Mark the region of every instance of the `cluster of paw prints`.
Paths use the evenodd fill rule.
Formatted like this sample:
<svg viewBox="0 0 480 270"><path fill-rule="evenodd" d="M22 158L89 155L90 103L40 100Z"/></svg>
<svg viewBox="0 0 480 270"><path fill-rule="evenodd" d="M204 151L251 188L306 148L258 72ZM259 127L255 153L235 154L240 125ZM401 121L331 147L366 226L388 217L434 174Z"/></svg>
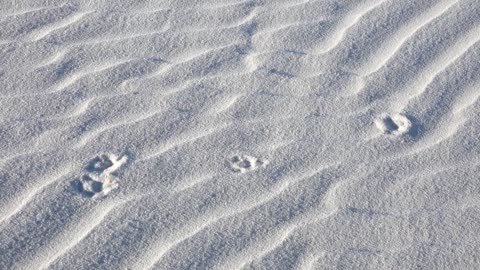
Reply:
<svg viewBox="0 0 480 270"><path fill-rule="evenodd" d="M383 134L387 135L396 136L400 136L408 134L411 130L412 124L411 120L406 116L402 114L399 113L390 115L385 114L374 120L376 126ZM228 164L232 171L236 173L246 173L257 169L265 166L268 164L268 160L266 160L246 155L238 155L240 156L235 156L228 160Z"/></svg>
<svg viewBox="0 0 480 270"><path fill-rule="evenodd" d="M112 191L118 188L119 179L113 174L128 161L126 156L119 157L112 154L105 154L96 157L88 162L85 168L85 174L74 182L77 190L77 191L86 197L94 199L103 198ZM228 165L233 172L238 173L246 173L265 166L269 163L266 160L246 155L237 155L228 160Z"/></svg>
<svg viewBox="0 0 480 270"><path fill-rule="evenodd" d="M126 156L121 157L111 154L109 155L105 154L92 159L85 168L86 173L81 178L76 181L77 190L84 196L95 199L103 197L118 187L118 178L113 174L128 161Z"/></svg>
<svg viewBox="0 0 480 270"><path fill-rule="evenodd" d="M128 161L126 156L119 157L112 154L105 154L96 157L89 162L85 168L86 172L81 178L76 181L78 191L85 196L91 198L100 198L105 196L110 192L118 187L118 178L113 174ZM392 115L382 115L375 120L375 125L383 134L388 135L400 136L409 133L412 126L411 122L404 114L394 114ZM262 159L247 155L237 155L228 160L227 164L231 170L236 173L247 173L268 165L268 160Z"/></svg>

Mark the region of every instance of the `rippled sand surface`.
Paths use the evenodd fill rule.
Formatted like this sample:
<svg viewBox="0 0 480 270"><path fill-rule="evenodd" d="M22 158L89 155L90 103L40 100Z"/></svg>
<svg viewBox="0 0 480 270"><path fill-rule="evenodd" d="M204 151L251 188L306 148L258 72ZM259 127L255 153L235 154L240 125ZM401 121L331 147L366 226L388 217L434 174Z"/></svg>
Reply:
<svg viewBox="0 0 480 270"><path fill-rule="evenodd" d="M0 1L0 269L326 269L480 269L480 2L476 0L143 0L68 1L48 0L4 1Z"/></svg>

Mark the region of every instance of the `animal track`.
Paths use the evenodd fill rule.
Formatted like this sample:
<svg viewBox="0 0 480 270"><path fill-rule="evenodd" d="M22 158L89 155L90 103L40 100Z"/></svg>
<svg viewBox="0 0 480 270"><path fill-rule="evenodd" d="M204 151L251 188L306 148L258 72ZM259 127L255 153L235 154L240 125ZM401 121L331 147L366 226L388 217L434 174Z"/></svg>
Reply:
<svg viewBox="0 0 480 270"><path fill-rule="evenodd" d="M97 198L102 197L118 187L118 182L115 180L110 178L102 179L98 178L94 176L84 175L79 181L78 188L81 193L87 197L92 198Z"/></svg>
<svg viewBox="0 0 480 270"><path fill-rule="evenodd" d="M118 178L113 173L128 161L126 155L120 158L113 154L109 155L105 154L92 159L87 165L86 168L87 173L85 174L76 182L78 191L88 198L100 198L106 196L110 192L118 187Z"/></svg>
<svg viewBox="0 0 480 270"><path fill-rule="evenodd" d="M379 129L385 134L389 134L398 136L406 134L411 130L412 124L410 120L404 115L400 114L395 114L391 116L386 115L382 115L380 118L375 120L375 123L378 129Z"/></svg>
<svg viewBox="0 0 480 270"><path fill-rule="evenodd" d="M110 167L113 166L113 162L110 160L109 156L104 154L104 155L99 156L91 160L87 166L87 170L91 172L96 172L101 173Z"/></svg>
<svg viewBox="0 0 480 270"><path fill-rule="evenodd" d="M259 167L265 166L268 162L268 161L245 155L240 155L242 156L236 156L232 157L229 161L229 165L232 171L238 173L244 173L255 170Z"/></svg>

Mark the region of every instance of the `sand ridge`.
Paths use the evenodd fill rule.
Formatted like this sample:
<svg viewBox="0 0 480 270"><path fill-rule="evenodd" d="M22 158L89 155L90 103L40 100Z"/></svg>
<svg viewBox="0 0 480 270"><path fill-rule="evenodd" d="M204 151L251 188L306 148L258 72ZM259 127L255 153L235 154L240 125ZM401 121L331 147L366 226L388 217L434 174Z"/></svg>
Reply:
<svg viewBox="0 0 480 270"><path fill-rule="evenodd" d="M171 0L45 1L21 0L0 3L0 269L479 269L480 242L477 235L480 228L479 194L480 152L480 4L478 0Z"/></svg>

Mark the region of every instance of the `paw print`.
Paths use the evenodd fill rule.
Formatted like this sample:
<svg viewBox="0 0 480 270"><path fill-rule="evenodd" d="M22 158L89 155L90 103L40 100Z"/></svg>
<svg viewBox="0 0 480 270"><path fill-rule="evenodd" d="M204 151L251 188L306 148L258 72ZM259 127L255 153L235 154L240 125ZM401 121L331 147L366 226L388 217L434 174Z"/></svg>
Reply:
<svg viewBox="0 0 480 270"><path fill-rule="evenodd" d="M77 182L77 190L83 195L90 198L100 198L106 196L110 192L118 187L118 178L113 173L128 161L126 155L120 158L115 155L109 155L105 154L92 159L85 168L86 172Z"/></svg>
<svg viewBox="0 0 480 270"><path fill-rule="evenodd" d="M389 135L400 136L406 134L411 130L412 124L410 120L404 115L400 114L395 114L390 116L388 115L383 115L375 120L375 124L379 130L380 130L385 134Z"/></svg>
<svg viewBox="0 0 480 270"><path fill-rule="evenodd" d="M86 169L90 172L101 173L110 167L113 166L113 163L108 155L104 154L103 155L96 157L89 162Z"/></svg>
<svg viewBox="0 0 480 270"><path fill-rule="evenodd" d="M268 162L264 160L254 157L246 155L242 155L238 156L235 156L230 159L228 163L232 171L238 173L244 173L255 170L260 167L265 166Z"/></svg>

